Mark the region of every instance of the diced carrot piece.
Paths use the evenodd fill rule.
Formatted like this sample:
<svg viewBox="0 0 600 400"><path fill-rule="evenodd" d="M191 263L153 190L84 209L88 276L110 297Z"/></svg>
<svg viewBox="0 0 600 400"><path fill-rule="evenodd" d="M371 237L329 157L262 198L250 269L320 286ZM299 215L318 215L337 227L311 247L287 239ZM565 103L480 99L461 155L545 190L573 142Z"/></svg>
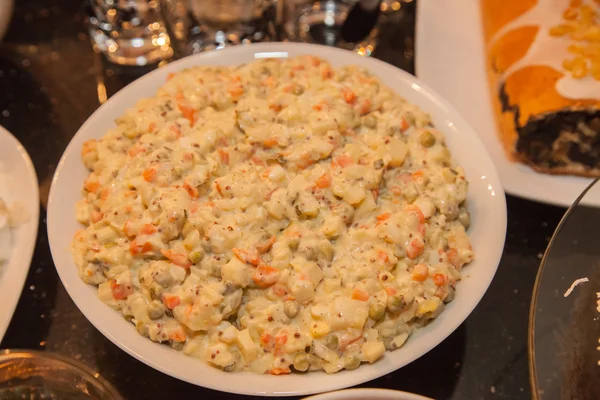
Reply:
<svg viewBox="0 0 600 400"><path fill-rule="evenodd" d="M97 140L93 139L92 139L83 143L82 149L81 151L81 155L84 156L90 153L96 149L97 147Z"/></svg>
<svg viewBox="0 0 600 400"><path fill-rule="evenodd" d="M143 177L146 182L153 182L156 177L157 173L157 169L153 167L152 167L145 169L143 172Z"/></svg>
<svg viewBox="0 0 600 400"><path fill-rule="evenodd" d="M263 146L267 148L272 148L278 145L278 138L276 137L270 137L263 141Z"/></svg>
<svg viewBox="0 0 600 400"><path fill-rule="evenodd" d="M257 251L261 254L263 254L269 251L276 240L276 236L272 236L266 241L256 246Z"/></svg>
<svg viewBox="0 0 600 400"><path fill-rule="evenodd" d="M451 248L446 254L447 254L448 262L452 265L458 270L460 270L464 264L460 259L458 252L455 248Z"/></svg>
<svg viewBox="0 0 600 400"><path fill-rule="evenodd" d="M410 259L414 259L418 257L423 251L424 247L423 241L416 238L413 238L410 243L407 250L407 254Z"/></svg>
<svg viewBox="0 0 600 400"><path fill-rule="evenodd" d="M193 264L191 262L186 255L180 254L175 252L171 250L163 249L161 249L161 254L171 261L174 264L187 269L188 268Z"/></svg>
<svg viewBox="0 0 600 400"><path fill-rule="evenodd" d="M316 67L320 65L321 64L321 60L318 57L314 56L310 56L308 57L312 60L311 61L312 66Z"/></svg>
<svg viewBox="0 0 600 400"><path fill-rule="evenodd" d="M173 341L178 342L185 342L187 339L186 333L182 331L184 330L179 329L170 333L169 338L170 339Z"/></svg>
<svg viewBox="0 0 600 400"><path fill-rule="evenodd" d="M282 368L278 367L276 368L275 368L268 370L268 373L274 375L278 375L287 374L291 373L291 370L288 368Z"/></svg>
<svg viewBox="0 0 600 400"><path fill-rule="evenodd" d="M244 250L239 248L233 248L232 251L233 253L237 258L245 263L252 264L250 265L258 266L261 260L257 250L249 251Z"/></svg>
<svg viewBox="0 0 600 400"><path fill-rule="evenodd" d="M273 110L275 113L279 113L282 109L283 107L279 104L270 104L269 107L269 109Z"/></svg>
<svg viewBox="0 0 600 400"><path fill-rule="evenodd" d="M279 277L279 270L265 264L263 264L258 266L254 272L252 277L257 286L264 288L271 286L276 283Z"/></svg>
<svg viewBox="0 0 600 400"><path fill-rule="evenodd" d="M328 79L333 77L334 73L333 69L329 66L327 66L321 70L321 77L324 79Z"/></svg>
<svg viewBox="0 0 600 400"><path fill-rule="evenodd" d="M156 124L155 122L151 122L148 126L147 130L149 133L153 132L156 128Z"/></svg>
<svg viewBox="0 0 600 400"><path fill-rule="evenodd" d="M422 264L418 264L414 266L411 276L413 280L422 282L426 280L429 274L429 269L426 265Z"/></svg>
<svg viewBox="0 0 600 400"><path fill-rule="evenodd" d="M415 205L407 205L405 209L406 211L407 212L416 214L418 218L420 223L423 224L425 221L425 217L423 213L419 207Z"/></svg>
<svg viewBox="0 0 600 400"><path fill-rule="evenodd" d="M228 92L231 96L235 98L241 96L244 92L244 90L242 86L238 84L231 86L228 88Z"/></svg>
<svg viewBox="0 0 600 400"><path fill-rule="evenodd" d="M137 145L132 147L128 150L128 154L130 157L134 157L137 155L141 153L145 153L146 151L146 150L143 146Z"/></svg>
<svg viewBox="0 0 600 400"><path fill-rule="evenodd" d="M288 339L288 336L286 332L280 332L276 334L275 339L275 344L278 346L282 346L286 344Z"/></svg>
<svg viewBox="0 0 600 400"><path fill-rule="evenodd" d="M314 164L315 164L315 160L312 159L309 154L306 154L301 157L301 159L296 162L296 166L300 169L305 169Z"/></svg>
<svg viewBox="0 0 600 400"><path fill-rule="evenodd" d="M93 211L90 218L93 223L96 223L100 221L104 218L104 213L103 213L99 211Z"/></svg>
<svg viewBox="0 0 600 400"><path fill-rule="evenodd" d="M341 90L343 96L346 103L351 104L353 104L356 100L356 95L351 89L344 87Z"/></svg>
<svg viewBox="0 0 600 400"><path fill-rule="evenodd" d="M273 292L276 296L281 297L285 296L287 294L287 290L281 285L274 285L272 288Z"/></svg>
<svg viewBox="0 0 600 400"><path fill-rule="evenodd" d="M360 104L359 104L357 109L360 115L363 115L371 111L371 101L368 99L363 99Z"/></svg>
<svg viewBox="0 0 600 400"><path fill-rule="evenodd" d="M265 164L265 162L259 157L255 155L254 154L251 158L251 160L254 164L262 166L266 165Z"/></svg>
<svg viewBox="0 0 600 400"><path fill-rule="evenodd" d="M146 235L150 235L156 232L157 232L157 228L152 224L146 224L141 228L140 233Z"/></svg>
<svg viewBox="0 0 600 400"><path fill-rule="evenodd" d="M222 190L222 188L219 182L215 180L215 187L217 191L221 196L223 195Z"/></svg>
<svg viewBox="0 0 600 400"><path fill-rule="evenodd" d="M169 309L173 309L179 305L180 305L180 297L175 295L169 294L165 293L167 294L163 294L162 299L163 304Z"/></svg>
<svg viewBox="0 0 600 400"><path fill-rule="evenodd" d="M387 264L390 260L389 255L384 251L383 250L379 250L377 253L377 258L385 264Z"/></svg>
<svg viewBox="0 0 600 400"><path fill-rule="evenodd" d="M439 274L434 274L433 277L434 284L437 286L443 286L446 282L446 275L438 273Z"/></svg>
<svg viewBox="0 0 600 400"><path fill-rule="evenodd" d="M199 193L198 189L191 186L188 182L184 182L183 187L185 189L189 196L195 199L199 197Z"/></svg>
<svg viewBox="0 0 600 400"><path fill-rule="evenodd" d="M354 160L348 155L345 154L332 158L332 167L335 167L333 168L339 167L343 168L350 165L354 163Z"/></svg>
<svg viewBox="0 0 600 400"><path fill-rule="evenodd" d="M391 213L384 213L377 215L376 218L379 221L384 221L390 218L391 217Z"/></svg>
<svg viewBox="0 0 600 400"><path fill-rule="evenodd" d="M182 113L183 117L187 119L190 123L190 126L194 126L195 122L195 109L192 107L188 105L179 102L178 107L179 111Z"/></svg>
<svg viewBox="0 0 600 400"><path fill-rule="evenodd" d="M260 340L263 345L269 345L271 344L273 340L273 336L267 332L264 332L264 333L260 335Z"/></svg>
<svg viewBox="0 0 600 400"><path fill-rule="evenodd" d="M241 77L238 75L232 75L231 77L231 81L236 83L240 83L241 81Z"/></svg>
<svg viewBox="0 0 600 400"><path fill-rule="evenodd" d="M172 79L175 75L175 73L168 73L167 77L167 81L168 80Z"/></svg>
<svg viewBox="0 0 600 400"><path fill-rule="evenodd" d="M98 181L90 180L86 180L84 187L87 191L91 193L95 193L100 187L100 185Z"/></svg>
<svg viewBox="0 0 600 400"><path fill-rule="evenodd" d="M229 157L229 153L225 150L221 148L219 148L218 151L221 162L226 165L229 165L229 161L230 161Z"/></svg>
<svg viewBox="0 0 600 400"><path fill-rule="evenodd" d="M329 173L326 173L322 175L315 181L316 186L321 189L326 188L331 186L331 177Z"/></svg>
<svg viewBox="0 0 600 400"><path fill-rule="evenodd" d="M262 81L262 85L273 87L277 84L277 80L272 76L270 76L268 77Z"/></svg>
<svg viewBox="0 0 600 400"><path fill-rule="evenodd" d="M385 290L387 294L391 296L391 295L395 295L397 293L396 289L395 289L391 287L387 287Z"/></svg>
<svg viewBox="0 0 600 400"><path fill-rule="evenodd" d="M363 301L367 301L369 299L370 295L367 293L359 289L354 289L352 293L352 299L357 300Z"/></svg>
<svg viewBox="0 0 600 400"><path fill-rule="evenodd" d="M400 129L402 132L406 131L409 127L409 125L406 119L402 117L400 125Z"/></svg>
<svg viewBox="0 0 600 400"><path fill-rule="evenodd" d="M101 200L106 201L109 196L110 192L108 188L105 188L101 191L100 196Z"/></svg>
<svg viewBox="0 0 600 400"><path fill-rule="evenodd" d="M111 280L110 282L111 286L111 291L114 299L117 300L123 300L125 299L134 292L133 287L130 285L122 285L118 284L115 280Z"/></svg>

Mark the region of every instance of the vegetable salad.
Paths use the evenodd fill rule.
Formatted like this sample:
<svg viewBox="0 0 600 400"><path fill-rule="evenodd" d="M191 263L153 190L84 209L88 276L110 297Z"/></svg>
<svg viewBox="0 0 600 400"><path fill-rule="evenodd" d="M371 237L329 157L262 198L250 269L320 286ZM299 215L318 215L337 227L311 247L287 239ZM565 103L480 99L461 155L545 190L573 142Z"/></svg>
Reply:
<svg viewBox="0 0 600 400"><path fill-rule="evenodd" d="M323 370L329 373L356 368L404 345L411 333L438 315L452 298L462 267L474 258L466 232L470 217L465 205L468 187L463 169L453 163L442 134L433 127L428 115L393 92L365 69L349 66L336 69L317 57L304 56L290 59L266 59L235 67L200 66L172 74L154 98L142 100L116 121L116 126L102 138L84 143L82 159L90 171L76 212L78 221L86 226L73 239L73 255L83 281L97 286L100 299L130 320L141 335L173 347L225 371L248 371L278 375L299 371Z"/></svg>

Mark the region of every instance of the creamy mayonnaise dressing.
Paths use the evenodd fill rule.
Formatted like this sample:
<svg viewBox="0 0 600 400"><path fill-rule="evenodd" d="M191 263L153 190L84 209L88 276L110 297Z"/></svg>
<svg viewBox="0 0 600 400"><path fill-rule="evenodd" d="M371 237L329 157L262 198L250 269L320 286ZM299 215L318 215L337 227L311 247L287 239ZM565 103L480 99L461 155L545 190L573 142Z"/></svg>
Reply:
<svg viewBox="0 0 600 400"><path fill-rule="evenodd" d="M442 134L432 127L428 115L391 91L367 71L353 66L335 69L319 58L306 56L283 60L262 60L237 67L197 67L174 74L153 98L142 100L116 121L118 125L101 139L87 142L82 149L83 162L90 170L77 211L77 219L86 226L73 239L73 254L83 281L97 286L100 299L124 314L143 336L171 346L225 370L277 374L311 370L337 371L356 368L363 362L375 362L387 351L401 347L412 332L437 316L452 298L462 267L474 257L465 229L470 223L465 204L468 186L463 169L453 164Z"/></svg>

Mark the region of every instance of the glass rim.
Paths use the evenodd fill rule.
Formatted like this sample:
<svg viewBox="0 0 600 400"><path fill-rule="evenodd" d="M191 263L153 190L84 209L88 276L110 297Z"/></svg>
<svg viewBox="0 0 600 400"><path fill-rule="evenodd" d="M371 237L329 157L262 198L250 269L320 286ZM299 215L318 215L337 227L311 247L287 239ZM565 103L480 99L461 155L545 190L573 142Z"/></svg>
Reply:
<svg viewBox="0 0 600 400"><path fill-rule="evenodd" d="M529 374L530 386L532 390L532 398L535 400L541 400L540 392L540 388L538 383L535 356L535 327L536 307L539 294L539 289L542 276L544 272L549 254L555 242L558 235L561 231L573 212L580 204L590 190L600 181L600 177L597 177L590 183L567 209L554 231L541 260L534 284L529 310L528 325L528 340L527 347L529 370Z"/></svg>
<svg viewBox="0 0 600 400"><path fill-rule="evenodd" d="M60 363L67 368L72 370L77 373L90 379L91 381L98 382L107 393L115 400L124 400L114 386L109 382L98 372L79 361L55 352L24 349L0 349L0 363L13 360L26 359L42 359Z"/></svg>

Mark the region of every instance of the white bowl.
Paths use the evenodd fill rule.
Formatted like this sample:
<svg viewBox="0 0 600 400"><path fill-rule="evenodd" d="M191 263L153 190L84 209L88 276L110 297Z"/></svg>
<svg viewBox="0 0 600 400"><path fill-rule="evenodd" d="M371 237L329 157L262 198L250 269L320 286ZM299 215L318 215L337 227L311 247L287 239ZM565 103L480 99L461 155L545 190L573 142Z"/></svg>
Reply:
<svg viewBox="0 0 600 400"><path fill-rule="evenodd" d="M325 393L305 398L302 400L434 400L429 398L422 396L401 391L382 389L368 389L351 389Z"/></svg>
<svg viewBox="0 0 600 400"><path fill-rule="evenodd" d="M452 107L414 77L386 63L374 59L359 56L351 52L317 45L282 43L267 43L233 47L188 57L152 72L131 84L115 95L92 115L73 138L62 157L54 177L48 203L48 233L53 259L61 279L71 297L82 312L104 335L128 353L150 366L176 378L208 388L235 393L268 396L303 395L340 389L371 380L396 370L423 355L447 337L463 322L478 303L488 287L495 273L502 253L506 228L506 211L505 196L496 171L488 153L475 132ZM364 365L353 371L344 371L330 376L324 373L292 374L284 376L260 375L245 373L226 373L211 367L203 361L189 357L166 346L154 343L138 334L133 326L118 313L101 302L97 297L95 287L85 284L79 277L69 249L72 238L79 226L75 218L75 202L81 198L81 187L88 173L79 157L83 141L102 137L114 124L114 120L139 99L152 96L165 81L169 73L198 65L238 65L266 55L276 56L311 54L328 60L335 66L353 64L368 68L398 93L430 113L437 128L445 133L448 145L454 157L464 169L471 184L468 199L472 220L470 234L477 259L463 270L464 279L458 285L456 298L436 320L414 334L404 347L387 355L372 365Z"/></svg>

